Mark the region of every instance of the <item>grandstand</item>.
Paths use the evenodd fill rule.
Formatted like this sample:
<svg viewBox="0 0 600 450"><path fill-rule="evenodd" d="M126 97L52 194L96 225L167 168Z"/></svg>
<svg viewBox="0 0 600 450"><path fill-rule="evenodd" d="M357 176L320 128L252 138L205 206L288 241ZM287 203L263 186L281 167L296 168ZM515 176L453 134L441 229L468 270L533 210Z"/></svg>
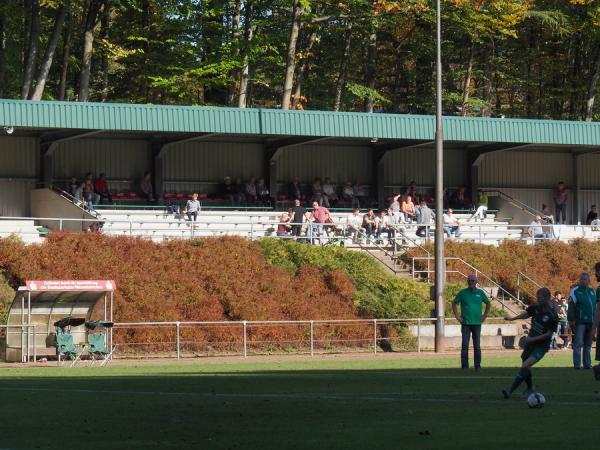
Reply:
<svg viewBox="0 0 600 450"><path fill-rule="evenodd" d="M273 235L279 218L275 211L290 205L286 185L296 175L308 186L315 177L329 177L339 188L348 181L360 185L364 195L362 206L387 207L387 199L414 180L419 193L430 201L434 179L433 117L404 115L156 106L4 100L0 102L0 124L14 128L13 134L0 136L0 237L16 233L27 242L42 242L46 229L84 231L99 218L68 201L36 197L44 188L64 188L71 176L81 179L86 172L106 174L115 207L107 205L99 210L106 234L146 237L155 240L221 235L236 235L254 238ZM527 239L525 228L544 203L552 206L552 190L559 180L568 186L568 226L553 227L551 237L565 241L578 237L596 239L598 231L581 225L591 204L600 203L600 182L596 177L600 164L600 125L577 122L447 117L445 149L446 166L445 183L452 190L462 185L473 199L480 188L490 192L490 208L495 211L483 223L465 222L471 211L463 211L462 239L496 245L501 239ZM274 208L223 207L228 202L218 193L223 177L266 177ZM196 225L192 227L179 216L165 213L165 205L185 199L193 192L199 192L204 209ZM139 196L139 178L149 170L158 201L150 206ZM405 227L406 245L423 242L414 236L414 226ZM334 213L334 221L344 227L349 209ZM61 218L65 220L36 220L32 218ZM213 211L208 206L222 206Z"/></svg>

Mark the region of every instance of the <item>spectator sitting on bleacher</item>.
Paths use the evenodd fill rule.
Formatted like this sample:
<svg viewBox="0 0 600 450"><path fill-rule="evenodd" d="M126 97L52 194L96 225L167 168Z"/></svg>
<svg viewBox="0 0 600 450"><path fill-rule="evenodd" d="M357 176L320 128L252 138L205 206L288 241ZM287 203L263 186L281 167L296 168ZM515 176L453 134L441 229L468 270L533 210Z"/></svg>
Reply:
<svg viewBox="0 0 600 450"><path fill-rule="evenodd" d="M237 177L234 182L233 184L234 188L234 205L239 206L245 204L245 185L242 183L241 178Z"/></svg>
<svg viewBox="0 0 600 450"><path fill-rule="evenodd" d="M459 188L455 190L451 197L451 201L450 204L452 208L459 209L463 209L467 206L467 202L465 196L465 188L463 187L459 187Z"/></svg>
<svg viewBox="0 0 600 450"><path fill-rule="evenodd" d="M224 179L221 190L221 193L226 200L233 206L235 203L235 188L233 184L232 185L231 177L229 176L225 176Z"/></svg>
<svg viewBox="0 0 600 450"><path fill-rule="evenodd" d="M317 201L320 206L326 205L324 206L329 207L328 201L324 199L323 193L323 189L320 178L315 178L315 179L312 185L312 200Z"/></svg>
<svg viewBox="0 0 600 450"><path fill-rule="evenodd" d="M150 172L146 171L143 177L140 182L140 190L143 197L147 199L150 203L155 201L151 176Z"/></svg>
<svg viewBox="0 0 600 450"><path fill-rule="evenodd" d="M334 206L338 200L338 196L335 191L335 187L331 182L330 178L325 178L325 181L323 185L323 202L327 207Z"/></svg>
<svg viewBox="0 0 600 450"><path fill-rule="evenodd" d="M257 189L256 184L255 177L251 177L247 183L246 182L245 191L246 199L248 203L252 205L257 203Z"/></svg>
<svg viewBox="0 0 600 450"><path fill-rule="evenodd" d="M347 217L347 234L351 236L354 243L355 241L356 243L359 232L361 231L362 219L360 216L360 208L355 208L350 216Z"/></svg>
<svg viewBox="0 0 600 450"><path fill-rule="evenodd" d="M193 221L196 222L198 214L201 210L201 206L198 200L198 196L197 192L192 194L192 199L187 200L184 212L186 214L189 221Z"/></svg>
<svg viewBox="0 0 600 450"><path fill-rule="evenodd" d="M375 220L375 216L373 210L369 209L363 217L362 228L364 228L368 239L376 235L377 228L377 224Z"/></svg>
<svg viewBox="0 0 600 450"><path fill-rule="evenodd" d="M97 201L96 195L94 191L94 185L91 172L88 172L85 177L84 186L83 190L85 199L87 203L87 209L91 211L95 210L94 209L94 205L98 202Z"/></svg>
<svg viewBox="0 0 600 450"><path fill-rule="evenodd" d="M407 194L401 204L401 211L404 216L404 219L409 222L416 220L416 209L411 196Z"/></svg>
<svg viewBox="0 0 600 450"><path fill-rule="evenodd" d="M450 237L453 235L457 238L459 238L461 233L460 232L460 225L459 220L453 215L453 211L450 207L445 214L443 214L444 231L447 236Z"/></svg>
<svg viewBox="0 0 600 450"><path fill-rule="evenodd" d="M256 187L258 198L258 202L263 206L270 206L271 202L270 193L268 188L264 177L260 177L258 181L257 187Z"/></svg>
<svg viewBox="0 0 600 450"><path fill-rule="evenodd" d="M421 226L417 227L416 236L424 237L429 235L429 229L435 217L434 212L428 207L426 202L423 199L420 204L420 211L418 223Z"/></svg>
<svg viewBox="0 0 600 450"><path fill-rule="evenodd" d="M98 202L102 202L105 198L108 203L112 203L112 199L107 185L104 173L100 173L99 178L95 181L94 186L95 192L98 198Z"/></svg>
<svg viewBox="0 0 600 450"><path fill-rule="evenodd" d="M279 222L278 224L276 233L279 237L288 235L289 231L293 228L292 227L289 222L290 221L290 217L288 213L287 212L283 212L279 218Z"/></svg>
<svg viewBox="0 0 600 450"><path fill-rule="evenodd" d="M81 182L83 183L79 183L79 184L75 190L73 195L75 204L84 208L85 208L86 204L84 193L84 191L85 183Z"/></svg>
<svg viewBox="0 0 600 450"><path fill-rule="evenodd" d="M355 199L354 194L354 190L351 182L349 180L345 185L342 190L342 197L343 201L348 203L349 206L353 207L360 208L360 205L358 199Z"/></svg>
<svg viewBox="0 0 600 450"><path fill-rule="evenodd" d="M299 199L302 201L306 199L306 197L298 177L294 176L291 182L288 187L288 197L292 200Z"/></svg>
<svg viewBox="0 0 600 450"><path fill-rule="evenodd" d="M483 191L479 190L478 193L479 197L478 206L476 210L472 216L468 220L470 221L478 217L482 223L485 219L488 208L488 204L489 200L487 195Z"/></svg>
<svg viewBox="0 0 600 450"><path fill-rule="evenodd" d="M591 205L590 210L587 215L586 220L586 225L598 225L598 214L596 205Z"/></svg>
<svg viewBox="0 0 600 450"><path fill-rule="evenodd" d="M71 177L70 181L68 185L68 193L72 196L74 197L75 195L76 190L78 189L79 185L77 181L76 177Z"/></svg>
<svg viewBox="0 0 600 450"><path fill-rule="evenodd" d="M406 197L407 196L409 196L413 199L416 199L417 195L416 187L416 183L415 181L411 181L405 192Z"/></svg>
<svg viewBox="0 0 600 450"><path fill-rule="evenodd" d="M542 204L542 223L545 225L553 225L554 223L554 218L551 214L548 205L544 204Z"/></svg>
<svg viewBox="0 0 600 450"><path fill-rule="evenodd" d="M381 210L375 219L376 221L376 239L381 243L383 243L381 236L383 232L387 233L388 237L388 242L391 244L395 236L395 229L392 223L392 216L387 214L387 210Z"/></svg>
<svg viewBox="0 0 600 450"><path fill-rule="evenodd" d="M545 232L544 231L541 221L541 216L536 215L534 220L531 223L527 231L529 236L536 240L541 240L549 238L549 233Z"/></svg>
<svg viewBox="0 0 600 450"><path fill-rule="evenodd" d="M394 215L396 223L403 223L404 221L404 216L402 212L401 211L401 207L400 202L401 194L397 194L393 196L392 201L389 206L389 209L391 209L393 215Z"/></svg>

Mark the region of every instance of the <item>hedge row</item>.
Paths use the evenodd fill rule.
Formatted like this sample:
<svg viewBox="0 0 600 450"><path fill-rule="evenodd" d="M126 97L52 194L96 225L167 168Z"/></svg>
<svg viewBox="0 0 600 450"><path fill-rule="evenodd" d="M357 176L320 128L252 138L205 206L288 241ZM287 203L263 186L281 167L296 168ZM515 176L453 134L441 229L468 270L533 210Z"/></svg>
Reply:
<svg viewBox="0 0 600 450"><path fill-rule="evenodd" d="M533 245L520 241L505 240L497 247L473 243L448 241L445 249L446 255L459 257L476 267L483 272L493 277L511 292L517 292L517 272L522 272L543 286L550 288L553 292L558 290L566 294L577 281L581 272L590 272L593 280L594 265L600 261L600 242L579 239L571 243L552 241L546 241ZM532 282L525 282L521 288L533 293L536 287ZM415 249L406 256L407 260L413 255L417 256L422 255L422 251Z"/></svg>

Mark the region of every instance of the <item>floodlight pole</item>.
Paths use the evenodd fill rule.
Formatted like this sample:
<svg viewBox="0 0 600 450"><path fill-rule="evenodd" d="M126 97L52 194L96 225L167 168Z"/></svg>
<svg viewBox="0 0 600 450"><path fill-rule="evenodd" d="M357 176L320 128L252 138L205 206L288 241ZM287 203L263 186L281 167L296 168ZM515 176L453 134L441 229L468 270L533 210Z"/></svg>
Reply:
<svg viewBox="0 0 600 450"><path fill-rule="evenodd" d="M436 50L437 55L436 68L436 129L435 133L436 153L436 173L435 196L436 200L435 239L435 286L434 290L435 300L435 314L436 318L435 329L435 352L443 352L445 348L445 325L444 321L445 315L444 290L445 282L444 238L443 225L443 173L444 169L443 162L442 97L442 76L441 53L441 9L440 0L436 0Z"/></svg>

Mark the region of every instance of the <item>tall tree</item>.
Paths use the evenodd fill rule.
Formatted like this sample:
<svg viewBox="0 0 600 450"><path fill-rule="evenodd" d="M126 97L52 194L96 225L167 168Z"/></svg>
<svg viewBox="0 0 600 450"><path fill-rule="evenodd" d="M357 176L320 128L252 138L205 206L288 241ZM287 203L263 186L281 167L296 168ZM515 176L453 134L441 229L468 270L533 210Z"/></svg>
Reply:
<svg viewBox="0 0 600 450"><path fill-rule="evenodd" d="M283 85L283 92L281 104L281 109L290 109L292 91L295 71L296 59L296 49L300 28L301 19L303 8L300 0L294 0L292 14L291 26L288 43L286 61L285 75Z"/></svg>
<svg viewBox="0 0 600 450"><path fill-rule="evenodd" d="M21 99L28 99L31 91L36 66L40 32L40 0L31 0L29 5L30 7L30 19L29 34L28 34L25 68L24 76L21 91Z"/></svg>
<svg viewBox="0 0 600 450"><path fill-rule="evenodd" d="M78 101L84 102L88 100L90 87L90 81L94 43L95 29L97 25L99 12L103 5L106 7L108 0L90 0L85 19L83 33L83 41L81 63L81 67L79 79Z"/></svg>
<svg viewBox="0 0 600 450"><path fill-rule="evenodd" d="M35 100L41 100L44 90L49 72L52 65L55 53L62 31L62 30L69 7L68 3L59 6L56 15L55 23L52 33L48 42L46 50L36 77L35 87L30 95L30 99Z"/></svg>

